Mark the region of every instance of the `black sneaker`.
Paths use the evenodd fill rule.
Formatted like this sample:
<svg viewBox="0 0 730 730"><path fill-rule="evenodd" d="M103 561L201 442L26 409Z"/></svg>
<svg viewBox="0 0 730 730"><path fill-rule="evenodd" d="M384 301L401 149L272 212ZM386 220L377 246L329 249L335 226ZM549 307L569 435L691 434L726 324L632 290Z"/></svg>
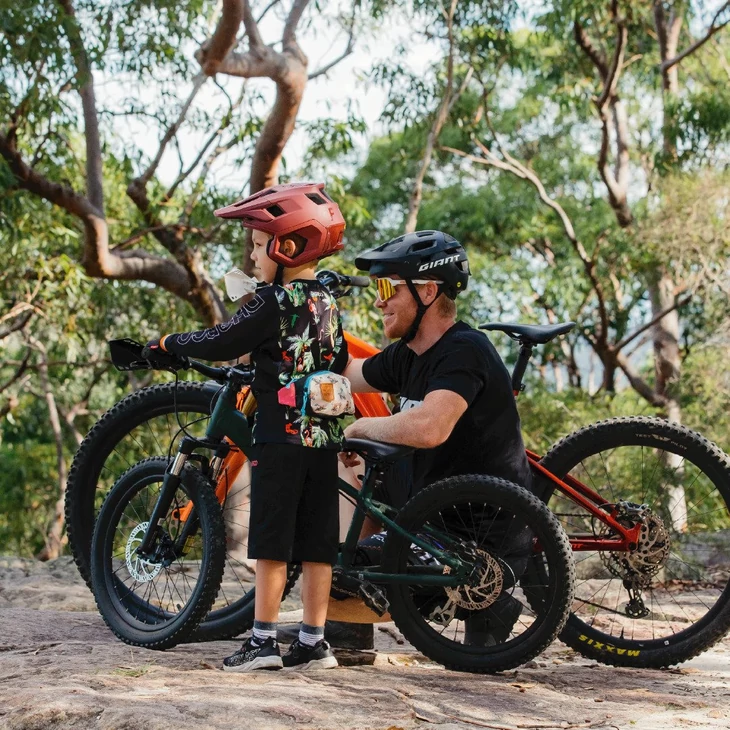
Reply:
<svg viewBox="0 0 730 730"><path fill-rule="evenodd" d="M328 643L323 639L313 646L306 645L295 639L288 651L282 658L283 668L286 670L294 670L303 671L315 669L328 669L337 667L338 663Z"/></svg>
<svg viewBox="0 0 730 730"><path fill-rule="evenodd" d="M277 670L283 667L279 646L275 639L268 638L260 644L254 637L250 637L236 653L224 659L223 664L223 671L245 672L265 669L270 670Z"/></svg>
<svg viewBox="0 0 730 730"><path fill-rule="evenodd" d="M490 647L503 643L509 640L514 626L522 612L523 606L521 602L510 595L504 593L489 608L471 613L465 620L465 644L472 645Z"/></svg>

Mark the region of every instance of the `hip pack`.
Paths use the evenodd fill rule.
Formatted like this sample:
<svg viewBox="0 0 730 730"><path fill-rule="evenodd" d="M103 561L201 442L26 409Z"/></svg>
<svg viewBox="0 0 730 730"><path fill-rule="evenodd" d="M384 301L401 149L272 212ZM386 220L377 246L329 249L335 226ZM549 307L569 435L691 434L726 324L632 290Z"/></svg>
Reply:
<svg viewBox="0 0 730 730"><path fill-rule="evenodd" d="M278 402L283 405L296 407L304 414L312 416L335 418L356 413L349 380L343 376L329 371L318 371L309 375L294 380L278 391Z"/></svg>

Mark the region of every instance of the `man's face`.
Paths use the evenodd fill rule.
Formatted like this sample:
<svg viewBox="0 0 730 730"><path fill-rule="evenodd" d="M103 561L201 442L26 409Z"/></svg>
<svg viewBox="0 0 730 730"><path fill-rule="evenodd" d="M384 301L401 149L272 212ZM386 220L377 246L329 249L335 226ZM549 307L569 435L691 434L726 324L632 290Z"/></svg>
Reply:
<svg viewBox="0 0 730 730"><path fill-rule="evenodd" d="M257 230L252 231L253 248L250 257L254 264L254 268L253 272L254 276L260 280L269 283L273 282L277 271L277 264L268 257L266 249L271 235L265 232Z"/></svg>
<svg viewBox="0 0 730 730"><path fill-rule="evenodd" d="M413 296L405 283L395 286L395 294L384 302L377 296L374 305L381 310L385 335L390 339L399 339L406 335L417 313L417 306ZM395 280L402 280L399 276L393 275L388 278Z"/></svg>

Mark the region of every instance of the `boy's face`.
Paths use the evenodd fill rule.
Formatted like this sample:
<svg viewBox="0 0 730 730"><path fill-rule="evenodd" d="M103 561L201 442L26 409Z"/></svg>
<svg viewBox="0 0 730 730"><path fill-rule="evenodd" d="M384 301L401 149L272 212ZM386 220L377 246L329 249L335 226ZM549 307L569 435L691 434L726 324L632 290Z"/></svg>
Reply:
<svg viewBox="0 0 730 730"><path fill-rule="evenodd" d="M260 280L269 283L273 282L277 269L277 263L271 260L267 254L267 246L272 237L271 235L265 232L257 230L253 230L252 235L253 245L253 249L250 257L254 264L254 276Z"/></svg>
<svg viewBox="0 0 730 730"><path fill-rule="evenodd" d="M254 276L260 280L271 284L275 278L277 270L277 263L268 257L267 250L268 244L272 237L271 235L265 232L257 230L253 230L252 235L253 249L250 257L254 263ZM285 239L280 246L280 251L287 256L293 256L296 249L296 245L294 241L290 239Z"/></svg>

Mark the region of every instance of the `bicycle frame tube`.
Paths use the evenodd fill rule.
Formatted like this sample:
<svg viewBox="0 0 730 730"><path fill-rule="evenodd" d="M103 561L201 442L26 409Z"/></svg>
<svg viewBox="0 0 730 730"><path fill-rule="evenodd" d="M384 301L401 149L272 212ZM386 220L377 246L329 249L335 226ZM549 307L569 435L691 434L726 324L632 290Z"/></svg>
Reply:
<svg viewBox="0 0 730 730"><path fill-rule="evenodd" d="M569 535L572 551L590 551L594 550L627 551L635 549L638 542L641 525L629 528L619 523L613 516L613 511L609 513L600 508L605 502L600 495L570 475L563 481L539 463L540 457L532 451L527 450L528 459L532 467L554 484L557 489L586 510L593 516L616 532L620 537L602 538L591 535Z"/></svg>
<svg viewBox="0 0 730 730"><path fill-rule="evenodd" d="M459 585L471 567L459 559L440 550L416 535L410 533L395 522L390 515L398 512L393 508L370 497L374 488L372 477L374 471L369 464L364 475L362 489L358 489L340 479L339 490L357 501L357 506L337 563L345 569L354 573L359 577L367 577L378 583L410 583L440 585ZM363 567L354 567L352 563L362 527L366 515L374 518L432 555L442 564L439 574L434 570L434 575L386 574Z"/></svg>

